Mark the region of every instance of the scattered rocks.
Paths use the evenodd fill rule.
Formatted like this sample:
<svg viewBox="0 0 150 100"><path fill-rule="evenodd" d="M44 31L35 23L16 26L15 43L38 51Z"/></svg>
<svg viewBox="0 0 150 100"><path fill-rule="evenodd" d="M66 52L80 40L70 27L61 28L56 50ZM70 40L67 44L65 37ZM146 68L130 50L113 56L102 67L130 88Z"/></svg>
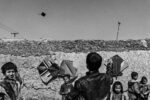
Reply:
<svg viewBox="0 0 150 100"><path fill-rule="evenodd" d="M63 52L67 53L78 52L82 52L86 53L90 51L124 51L128 49L129 50L150 50L150 39L146 39L144 40L125 40L127 41L122 40L118 41L114 41L94 40L77 40L71 41L67 40L59 41L47 41L49 40L43 41L31 41L27 40L11 41L1 41L0 44L0 54L5 54L5 55L9 54L12 55L25 57L32 56L38 56L47 55L51 55L51 52Z"/></svg>

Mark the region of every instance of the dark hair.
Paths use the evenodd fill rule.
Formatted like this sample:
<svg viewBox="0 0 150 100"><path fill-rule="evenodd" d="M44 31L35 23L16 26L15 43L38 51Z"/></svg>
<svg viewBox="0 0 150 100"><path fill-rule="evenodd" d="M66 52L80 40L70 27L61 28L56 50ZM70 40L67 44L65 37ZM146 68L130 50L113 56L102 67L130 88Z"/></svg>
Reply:
<svg viewBox="0 0 150 100"><path fill-rule="evenodd" d="M87 68L91 71L95 71L99 69L101 65L102 61L102 57L97 53L96 52L92 52L88 54L86 60Z"/></svg>
<svg viewBox="0 0 150 100"><path fill-rule="evenodd" d="M65 74L64 77L66 77L70 79L71 76L69 74Z"/></svg>
<svg viewBox="0 0 150 100"><path fill-rule="evenodd" d="M64 81L65 79L66 81L66 77L69 81L71 76L68 74L67 74L62 77Z"/></svg>
<svg viewBox="0 0 150 100"><path fill-rule="evenodd" d="M145 77L147 76L143 76L141 79L140 83L143 83L143 80L147 80L147 81L149 80Z"/></svg>
<svg viewBox="0 0 150 100"><path fill-rule="evenodd" d="M19 72L17 71L17 67L14 63L10 62L8 62L4 64L1 68L2 73L5 75L6 71L7 70L14 69L15 72Z"/></svg>
<svg viewBox="0 0 150 100"><path fill-rule="evenodd" d="M136 72L132 72L131 74L131 78L135 78L133 77L138 76L138 73Z"/></svg>
<svg viewBox="0 0 150 100"><path fill-rule="evenodd" d="M115 93L116 93L115 89L116 85L120 85L121 89L121 91L119 92L123 93L123 86L121 82L120 81L116 81L113 85L112 87L112 91Z"/></svg>

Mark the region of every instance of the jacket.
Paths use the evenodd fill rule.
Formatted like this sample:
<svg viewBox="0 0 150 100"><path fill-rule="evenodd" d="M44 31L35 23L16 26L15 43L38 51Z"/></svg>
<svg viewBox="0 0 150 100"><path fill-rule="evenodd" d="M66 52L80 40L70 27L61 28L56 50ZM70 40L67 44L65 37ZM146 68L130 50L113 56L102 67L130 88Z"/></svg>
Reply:
<svg viewBox="0 0 150 100"><path fill-rule="evenodd" d="M16 100L20 99L18 98L20 95L20 90L21 86L20 82L14 80L10 80L6 78L4 80L0 82L0 93L4 94L4 100Z"/></svg>
<svg viewBox="0 0 150 100"><path fill-rule="evenodd" d="M107 97L110 91L111 85L113 82L113 78L108 75L104 73L100 73L97 71L93 71L95 72L88 72L87 71L86 76L82 77L75 82L74 90L75 91L70 94L70 99L73 100L105 100Z"/></svg>

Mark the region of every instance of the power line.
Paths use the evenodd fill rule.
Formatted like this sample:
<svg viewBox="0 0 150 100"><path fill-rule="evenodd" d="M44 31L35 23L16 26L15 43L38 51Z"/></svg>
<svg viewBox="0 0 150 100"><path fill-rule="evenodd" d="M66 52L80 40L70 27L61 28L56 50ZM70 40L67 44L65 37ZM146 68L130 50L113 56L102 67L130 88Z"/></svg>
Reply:
<svg viewBox="0 0 150 100"><path fill-rule="evenodd" d="M1 22L0 23L0 28L6 31L11 32L17 32L15 30L7 26Z"/></svg>
<svg viewBox="0 0 150 100"><path fill-rule="evenodd" d="M15 30L9 27L1 22L0 23L0 28L8 32L12 35L13 35L14 38L20 33Z"/></svg>

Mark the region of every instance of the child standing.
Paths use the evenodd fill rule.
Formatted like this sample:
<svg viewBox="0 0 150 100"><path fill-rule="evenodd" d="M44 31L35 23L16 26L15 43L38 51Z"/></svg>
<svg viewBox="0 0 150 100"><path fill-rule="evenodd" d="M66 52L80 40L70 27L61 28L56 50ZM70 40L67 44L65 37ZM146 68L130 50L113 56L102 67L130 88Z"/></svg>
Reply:
<svg viewBox="0 0 150 100"><path fill-rule="evenodd" d="M73 87L72 83L68 81L70 81L70 75L65 75L63 78L64 82L65 83L61 85L60 92L59 92L61 96L62 94L62 100L67 100L67 95L72 91Z"/></svg>
<svg viewBox="0 0 150 100"><path fill-rule="evenodd" d="M138 73L136 72L132 72L131 75L131 79L132 80L128 81L128 92L129 100L139 100L140 96L139 82L137 81L138 77Z"/></svg>
<svg viewBox="0 0 150 100"><path fill-rule="evenodd" d="M113 84L112 88L112 92L111 92L108 100L128 100L128 98L124 95L123 91L123 87L121 82L117 81Z"/></svg>
<svg viewBox="0 0 150 100"><path fill-rule="evenodd" d="M8 62L4 64L1 68L2 72L5 77L4 80L3 79L0 83L0 96L1 100L19 100L22 98L20 97L21 87L22 81L20 77L19 76L18 72L17 67L14 63L10 62Z"/></svg>

